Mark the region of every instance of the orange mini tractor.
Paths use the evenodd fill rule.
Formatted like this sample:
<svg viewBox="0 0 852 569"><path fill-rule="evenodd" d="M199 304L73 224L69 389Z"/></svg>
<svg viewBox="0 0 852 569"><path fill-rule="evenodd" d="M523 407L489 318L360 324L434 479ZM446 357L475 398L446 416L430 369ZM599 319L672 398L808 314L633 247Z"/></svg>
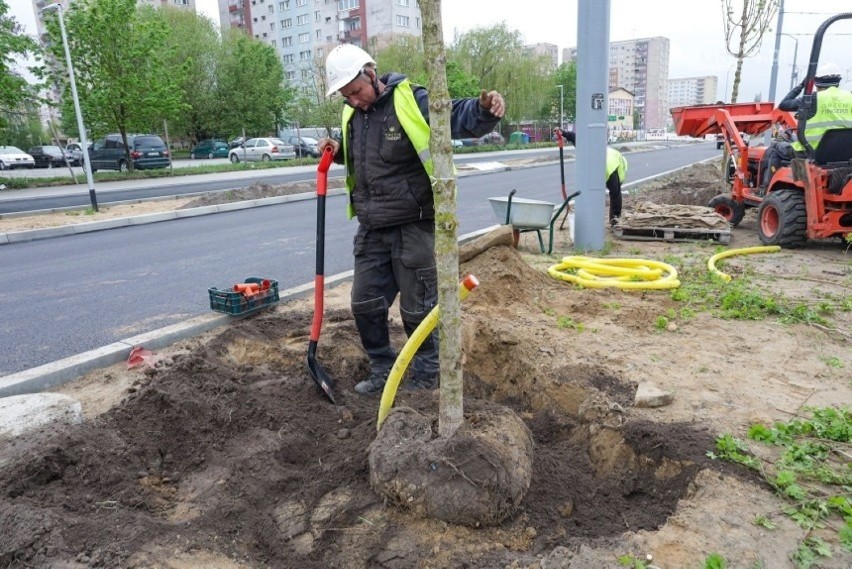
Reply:
<svg viewBox="0 0 852 569"><path fill-rule="evenodd" d="M837 20L852 19L852 12L834 16L823 23L815 34L800 112L797 117L775 108L773 103L744 103L680 107L671 109L677 134L698 137L721 133L732 159L726 178L731 184L730 195L717 195L707 204L735 226L743 219L746 208L757 207L758 233L762 244L786 247L800 247L806 240L836 237L843 239L852 234L852 128L828 130L815 150L806 139L807 116L816 104L813 83L823 37L827 28ZM741 133L754 137L772 127L794 129L805 150L797 154L788 164L772 172L761 172L759 166L767 147L750 147ZM772 175L767 184L761 184L760 175Z"/></svg>

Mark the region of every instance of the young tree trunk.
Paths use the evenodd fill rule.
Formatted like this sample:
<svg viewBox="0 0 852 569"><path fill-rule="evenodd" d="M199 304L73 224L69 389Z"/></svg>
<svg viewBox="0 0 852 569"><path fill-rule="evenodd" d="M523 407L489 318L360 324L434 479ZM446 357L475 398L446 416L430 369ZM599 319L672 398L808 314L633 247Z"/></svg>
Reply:
<svg viewBox="0 0 852 569"><path fill-rule="evenodd" d="M440 309L439 329L440 345L440 390L439 437L450 437L463 422L463 389L461 367L461 312L458 291L459 274L458 265L458 246L456 204L456 181L453 167L450 124L451 102L449 95L446 76L444 43L441 19L441 0L422 0L420 4L423 24L422 32L425 56L425 65L428 77L430 127L431 131L430 150L434 165L433 189L435 204L435 247L438 278L438 293Z"/></svg>
<svg viewBox="0 0 852 569"><path fill-rule="evenodd" d="M770 28L770 24L779 7L780 0L722 0L724 31L727 51L736 59L737 66L732 87L731 104L737 101L742 70L743 60L758 52L764 35ZM737 2L741 2L741 9L736 16Z"/></svg>

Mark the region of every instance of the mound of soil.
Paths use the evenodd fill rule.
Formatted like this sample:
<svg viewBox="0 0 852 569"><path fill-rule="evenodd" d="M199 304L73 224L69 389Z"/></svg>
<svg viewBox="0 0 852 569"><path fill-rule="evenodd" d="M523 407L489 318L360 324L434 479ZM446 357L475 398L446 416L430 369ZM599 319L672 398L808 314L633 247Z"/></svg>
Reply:
<svg viewBox="0 0 852 569"><path fill-rule="evenodd" d="M233 202L291 195L304 193L315 194L316 190L316 182L292 182L274 185L263 183L255 183L247 187L220 192L207 193L182 205L178 209L186 209ZM328 182L328 189L334 189L344 187L342 178L330 178Z"/></svg>
<svg viewBox="0 0 852 569"><path fill-rule="evenodd" d="M118 366L97 372L62 390L84 401L85 422L25 440L0 441L0 566L5 567L429 568L618 567L618 556L653 554L655 565L667 569L701 566L709 552L723 553L731 567L792 567L789 557L806 532L780 514L785 504L748 472L707 457L719 432L741 433L753 422L787 419L805 404L817 406L852 400L846 371L852 367L848 336L852 315L838 310L831 330L763 321L725 320L706 310L682 317L684 305L662 291L584 290L547 277L543 269L558 258L537 255L537 244L530 240L518 250L495 246L462 265L461 272L475 274L483 284L463 304L463 357L466 420L495 405L507 407L524 422L534 444L529 489L514 515L498 526L477 529L421 517L416 511L386 503L371 487L367 450L376 438L377 399L357 395L352 389L368 370L348 304L348 284L329 291L318 359L334 380L338 406L331 405L313 385L304 362L312 316L312 298L287 303L166 351L157 365L140 370ZM842 248L836 244L726 261L726 271L736 276L748 272L777 294L812 303L848 296L851 269ZM680 270L704 265L709 247L695 243L616 242L611 255L677 259ZM685 172L639 193L644 200L681 197L720 187L704 173ZM651 410L633 406L638 384L649 381L675 394L672 405ZM438 392L399 392L396 404L433 419L437 416ZM735 235L736 247L756 241L747 219ZM838 552L821 567L849 567L852 556ZM401 322L393 310L392 335L397 347L405 341ZM759 515L771 516L777 528L772 532L751 523ZM677 326L657 326L663 315Z"/></svg>

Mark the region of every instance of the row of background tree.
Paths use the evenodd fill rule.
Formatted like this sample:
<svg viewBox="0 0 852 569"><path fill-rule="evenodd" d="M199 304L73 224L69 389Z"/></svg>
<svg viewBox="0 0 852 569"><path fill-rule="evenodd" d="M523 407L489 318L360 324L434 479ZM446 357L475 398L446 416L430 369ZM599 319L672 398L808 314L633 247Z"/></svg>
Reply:
<svg viewBox="0 0 852 569"><path fill-rule="evenodd" d="M245 132L251 136L268 135L293 124L331 128L339 126L341 99L325 99L325 72L321 58L309 63L307 87L297 88L285 81L285 68L272 46L249 37L239 30L226 30L220 34L212 20L195 13L166 7L159 9L137 5L136 0L77 0L66 10L65 21L83 116L91 139L112 132L162 132L166 120L172 140L196 141L211 137L230 138ZM447 71L450 94L452 98L476 96L482 88L499 90L507 100L506 131L523 120L558 122L560 89L564 93L563 110L565 118L574 116L576 69L572 63L555 68L549 57L532 55L525 47L519 32L502 24L457 35L447 48ZM52 138L42 130L38 117L39 93L52 84L60 88L61 132L74 138L78 135L57 17L48 15L46 23L48 41L43 48L22 33L20 26L8 14L7 0L0 0L0 144L29 145ZM417 83L427 84L422 39L410 36L397 36L391 45L367 47L376 60L380 71L400 71ZM37 64L31 69L41 83L33 86L13 71L15 60L27 55L33 56ZM44 65L43 61L57 61L59 65Z"/></svg>

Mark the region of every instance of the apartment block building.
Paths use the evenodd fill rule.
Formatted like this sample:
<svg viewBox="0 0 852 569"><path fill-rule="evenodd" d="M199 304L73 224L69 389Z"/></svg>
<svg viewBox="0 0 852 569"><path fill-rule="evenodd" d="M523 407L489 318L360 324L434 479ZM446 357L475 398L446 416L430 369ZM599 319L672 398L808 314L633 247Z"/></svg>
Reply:
<svg viewBox="0 0 852 569"><path fill-rule="evenodd" d="M422 24L418 0L219 0L221 26L244 29L249 36L269 44L275 48L284 65L285 77L290 84L305 87L321 83L325 57L336 44L349 43L373 51L388 43L399 34L421 36Z"/></svg>
<svg viewBox="0 0 852 569"><path fill-rule="evenodd" d="M652 37L610 43L609 76L609 90L612 91L620 87L633 93L635 109L639 114L639 124L642 129L661 129L666 127L668 115L668 97L669 39L664 37ZM576 61L578 56L576 46L563 50L563 62Z"/></svg>
<svg viewBox="0 0 852 569"><path fill-rule="evenodd" d="M678 78L669 80L668 91L669 108L676 107L709 104L715 103L717 100L718 77L714 76L704 76L700 77Z"/></svg>
<svg viewBox="0 0 852 569"><path fill-rule="evenodd" d="M526 45L525 48L531 53L535 55L548 57L551 62L553 70L556 70L559 64L558 61L558 45L547 43L537 43L535 44Z"/></svg>
<svg viewBox="0 0 852 569"><path fill-rule="evenodd" d="M167 6L187 10L196 11L196 4L195 0L137 0L137 5L148 5L157 8ZM43 38L46 30L42 11L46 6L57 3L59 0L33 0L32 2L36 23L38 37Z"/></svg>

